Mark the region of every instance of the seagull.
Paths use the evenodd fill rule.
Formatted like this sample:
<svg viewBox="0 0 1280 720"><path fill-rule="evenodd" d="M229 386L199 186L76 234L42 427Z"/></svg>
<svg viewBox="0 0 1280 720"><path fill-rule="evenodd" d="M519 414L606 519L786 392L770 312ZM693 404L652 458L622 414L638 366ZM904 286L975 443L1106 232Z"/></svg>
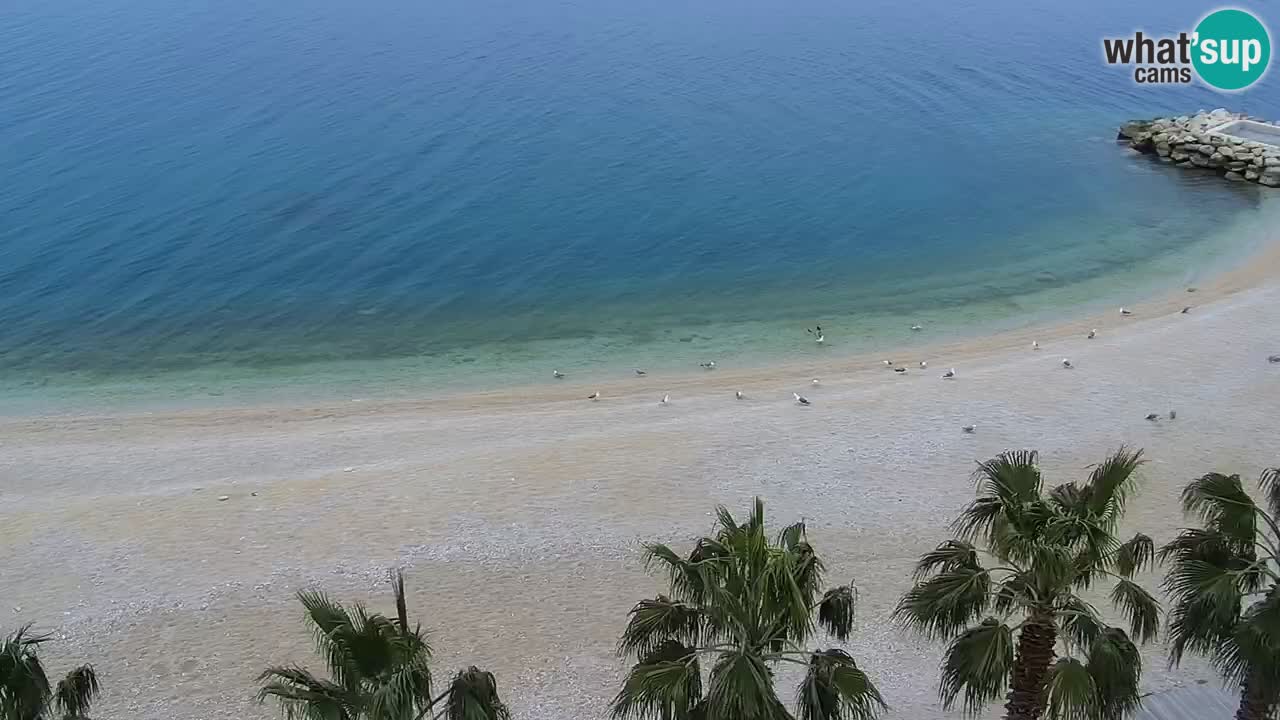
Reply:
<svg viewBox="0 0 1280 720"><path fill-rule="evenodd" d="M634 373L638 376L643 376L647 374L646 371L636 368L638 369L634 369Z"/></svg>
<svg viewBox="0 0 1280 720"><path fill-rule="evenodd" d="M918 325L919 324L914 324L909 328L913 331L918 331L922 330L922 326Z"/></svg>
<svg viewBox="0 0 1280 720"><path fill-rule="evenodd" d="M561 379L561 378L565 377L565 374L560 371L557 369L558 370L553 370L553 377L557 379Z"/></svg>
<svg viewBox="0 0 1280 720"><path fill-rule="evenodd" d="M793 396L798 404L807 406L811 404L809 400L805 397L793 392Z"/></svg>
<svg viewBox="0 0 1280 720"><path fill-rule="evenodd" d="M895 369L894 367L894 372L898 374L905 374L908 370L904 367L896 367Z"/></svg>
<svg viewBox="0 0 1280 720"><path fill-rule="evenodd" d="M1157 421L1159 417L1157 413L1150 413L1146 415L1145 419L1149 421Z"/></svg>
<svg viewBox="0 0 1280 720"><path fill-rule="evenodd" d="M1123 307L1121 307L1119 311L1121 315L1131 315L1132 313L1131 311Z"/></svg>
<svg viewBox="0 0 1280 720"><path fill-rule="evenodd" d="M942 374L941 377L944 379L952 379L956 376L956 372L954 368L952 368Z"/></svg>
<svg viewBox="0 0 1280 720"><path fill-rule="evenodd" d="M819 344L821 344L825 342L825 336L821 334L819 334L816 338L815 342Z"/></svg>
<svg viewBox="0 0 1280 720"><path fill-rule="evenodd" d="M816 325L814 329L806 328L806 332L815 336L815 342L820 344L825 342L825 336L820 325Z"/></svg>
<svg viewBox="0 0 1280 720"><path fill-rule="evenodd" d="M665 395L664 396L660 402L660 404L668 404L669 402L669 394Z"/></svg>
<svg viewBox="0 0 1280 720"><path fill-rule="evenodd" d="M1170 410L1168 416L1169 419L1172 420L1176 419L1177 415L1176 410Z"/></svg>
<svg viewBox="0 0 1280 720"><path fill-rule="evenodd" d="M1035 350L1041 349L1040 348L1038 341L1033 340L1031 344L1032 349Z"/></svg>
<svg viewBox="0 0 1280 720"><path fill-rule="evenodd" d="M819 379L817 378L813 378L811 382L812 385L816 386L820 384Z"/></svg>
<svg viewBox="0 0 1280 720"><path fill-rule="evenodd" d="M918 366L922 369L927 368L927 361L920 361Z"/></svg>
<svg viewBox="0 0 1280 720"><path fill-rule="evenodd" d="M592 400L598 400L600 396L600 392L596 391L587 396L587 399Z"/></svg>
<svg viewBox="0 0 1280 720"><path fill-rule="evenodd" d="M1267 358L1268 362L1274 364L1280 363L1280 354L1272 355Z"/></svg>
<svg viewBox="0 0 1280 720"><path fill-rule="evenodd" d="M1063 358L1061 361L1062 366L1067 369L1072 369L1073 365L1071 361L1067 358Z"/></svg>
<svg viewBox="0 0 1280 720"><path fill-rule="evenodd" d="M735 391L735 395L736 399L741 400L745 398L745 396L742 391L738 390L740 391Z"/></svg>
<svg viewBox="0 0 1280 720"><path fill-rule="evenodd" d="M1096 329L1091 329L1087 336L1087 339L1094 339L1096 335L1097 331Z"/></svg>
<svg viewBox="0 0 1280 720"><path fill-rule="evenodd" d="M716 365L717 364L713 361L706 362L700 363L700 367L709 370L715 369Z"/></svg>
<svg viewBox="0 0 1280 720"><path fill-rule="evenodd" d="M971 434L975 432L976 426L974 425L965 425L961 427L963 432Z"/></svg>
<svg viewBox="0 0 1280 720"><path fill-rule="evenodd" d="M1182 314L1188 314L1191 308L1191 306L1186 306L1179 312Z"/></svg>
<svg viewBox="0 0 1280 720"><path fill-rule="evenodd" d="M883 360L883 364L887 367L891 367L894 363L890 360L885 359L887 360Z"/></svg>

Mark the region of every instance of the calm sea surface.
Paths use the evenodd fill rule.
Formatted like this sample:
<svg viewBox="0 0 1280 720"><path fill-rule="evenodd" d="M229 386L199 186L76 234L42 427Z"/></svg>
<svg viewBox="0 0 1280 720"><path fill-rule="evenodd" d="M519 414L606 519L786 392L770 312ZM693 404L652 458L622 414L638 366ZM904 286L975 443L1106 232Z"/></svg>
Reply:
<svg viewBox="0 0 1280 720"><path fill-rule="evenodd" d="M0 391L10 407L156 399L261 398L263 393L370 393L547 380L553 368L583 374L767 361L787 353L815 354L802 329L817 322L828 329L830 352L849 352L1034 321L1088 302L1132 302L1150 289L1187 283L1248 250L1274 203L1263 190L1173 170L1131 155L1113 144L1115 126L1126 118L1225 106L1280 119L1280 76L1275 71L1247 93L1228 97L1198 86L1142 87L1101 61L1101 36L1189 30L1210 5L1183 0L1155 3L902 0L656 0L301 0L197 2L162 0L5 0L0 11Z"/></svg>

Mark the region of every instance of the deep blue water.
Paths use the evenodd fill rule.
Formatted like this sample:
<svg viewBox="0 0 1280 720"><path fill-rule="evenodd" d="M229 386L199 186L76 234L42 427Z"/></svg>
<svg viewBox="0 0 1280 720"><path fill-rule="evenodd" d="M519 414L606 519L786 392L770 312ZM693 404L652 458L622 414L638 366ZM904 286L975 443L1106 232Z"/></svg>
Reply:
<svg viewBox="0 0 1280 720"><path fill-rule="evenodd" d="M678 363L704 354L768 352L776 330L825 321L852 344L870 344L919 317L976 321L1033 307L1035 294L1091 287L1081 298L1193 273L1229 247L1221 230L1258 211L1264 191L1172 170L1129 156L1110 141L1124 118L1226 106L1280 119L1280 78L1275 71L1244 95L1227 96L1199 87L1143 87L1101 62L1101 36L1189 29L1211 6L1201 2L873 0L655 0L222 0L5 0L0 12L0 371L11 385L33 386L222 367L274 376L302 363L404 360L441 373L452 367L612 363L637 354ZM1269 19L1264 3L1239 3Z"/></svg>

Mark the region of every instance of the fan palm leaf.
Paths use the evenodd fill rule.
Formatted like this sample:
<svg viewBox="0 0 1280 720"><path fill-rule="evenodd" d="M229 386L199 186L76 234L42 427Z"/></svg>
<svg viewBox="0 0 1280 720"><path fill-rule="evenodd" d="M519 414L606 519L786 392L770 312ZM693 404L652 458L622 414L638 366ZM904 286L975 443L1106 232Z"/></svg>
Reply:
<svg viewBox="0 0 1280 720"><path fill-rule="evenodd" d="M941 666L940 695L946 708L960 702L966 714L978 715L985 706L1007 696L1006 717L1021 720L1047 714L1055 720L1111 720L1110 712L1125 713L1131 708L1125 682L1110 685L1094 676L1089 668L1114 656L1130 663L1122 679L1139 674L1142 666L1127 650L1132 645L1124 631L1104 625L1094 608L1074 593L1110 576L1118 579L1110 598L1127 620L1134 637L1144 642L1154 639L1159 626L1159 604L1132 577L1152 565L1156 555L1153 541L1142 533L1123 543L1113 534L1135 489L1143 452L1122 447L1091 469L1086 482L1061 484L1046 490L1035 451L1009 451L980 464L975 474L979 496L963 510L952 526L958 537L925 554L917 564L914 586L903 595L895 610L895 618L926 637L949 640ZM986 568L979 561L980 553L996 559Z"/></svg>

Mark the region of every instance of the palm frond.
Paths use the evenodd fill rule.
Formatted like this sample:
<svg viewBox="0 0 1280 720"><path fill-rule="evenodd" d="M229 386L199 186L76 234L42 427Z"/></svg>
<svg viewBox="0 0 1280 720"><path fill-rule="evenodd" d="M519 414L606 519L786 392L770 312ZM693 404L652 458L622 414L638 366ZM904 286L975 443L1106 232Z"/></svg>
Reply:
<svg viewBox="0 0 1280 720"><path fill-rule="evenodd" d="M1038 452L1029 450L1022 451L1007 451L994 458L980 463L974 474L974 478L982 492L987 495L999 498L1007 505L1011 506L1032 501L1038 499L1042 490L1043 482L1038 466Z"/></svg>
<svg viewBox="0 0 1280 720"><path fill-rule="evenodd" d="M495 675L471 665L468 669L458 672L450 683L445 712L445 720L509 720L510 712L499 696Z"/></svg>
<svg viewBox="0 0 1280 720"><path fill-rule="evenodd" d="M1171 665L1177 666L1187 653L1211 655L1234 641L1233 634L1239 619L1239 606L1223 606L1214 597L1193 595L1176 601L1171 609L1168 620L1168 632Z"/></svg>
<svg viewBox="0 0 1280 720"><path fill-rule="evenodd" d="M279 702L283 716L288 720L350 720L358 710L358 703L344 687L326 680L317 678L304 669L296 666L275 666L267 669L258 678L263 684L257 695L257 700L262 703L268 698L274 698Z"/></svg>
<svg viewBox="0 0 1280 720"><path fill-rule="evenodd" d="M1273 467L1262 470L1259 480L1259 485L1263 492L1266 499L1265 504L1273 520L1280 523L1280 467Z"/></svg>
<svg viewBox="0 0 1280 720"><path fill-rule="evenodd" d="M690 646L697 646L702 635L703 616L697 608L659 595L656 599L640 601L629 613L630 618L619 641L617 650L620 656L635 654L639 656L649 655L669 640L676 640Z"/></svg>
<svg viewBox="0 0 1280 720"><path fill-rule="evenodd" d="M785 718L788 712L776 695L772 673L761 657L749 652L730 652L721 655L711 670L707 694L708 716L715 718Z"/></svg>
<svg viewBox="0 0 1280 720"><path fill-rule="evenodd" d="M12 717L22 720L29 718L38 718L48 704L51 694L51 687L37 652L39 646L50 639L48 635L31 635L31 625L27 624L9 635L0 646L0 699L3 703L0 707Z"/></svg>
<svg viewBox="0 0 1280 720"><path fill-rule="evenodd" d="M914 571L913 578L918 580L936 572L946 572L959 569L981 568L976 549L972 543L962 540L950 540L944 542L931 551L922 556Z"/></svg>
<svg viewBox="0 0 1280 720"><path fill-rule="evenodd" d="M1008 615L1018 608L1036 604L1038 599L1034 581L1034 574L1030 571L1023 571L1006 576L998 585L994 596L992 609L996 613L1002 615Z"/></svg>
<svg viewBox="0 0 1280 720"><path fill-rule="evenodd" d="M1057 621L1065 643L1070 650L1087 651L1106 629L1094 607L1075 594L1068 594L1059 597L1056 609Z"/></svg>
<svg viewBox="0 0 1280 720"><path fill-rule="evenodd" d="M1094 716L1097 694L1097 689L1093 678L1084 664L1073 658L1060 658L1050 667L1046 680L1047 716L1056 720L1091 720Z"/></svg>
<svg viewBox="0 0 1280 720"><path fill-rule="evenodd" d="M1229 569L1203 560L1190 559L1176 562L1169 570L1164 583L1167 592L1178 602L1193 599L1207 601L1224 613L1234 616L1240 612L1243 596L1239 583L1240 576Z"/></svg>
<svg viewBox="0 0 1280 720"><path fill-rule="evenodd" d="M966 539L972 539L989 536L1005 511L1005 506L999 498L992 496L984 496L976 499L969 504L952 523L951 527L959 537Z"/></svg>
<svg viewBox="0 0 1280 720"><path fill-rule="evenodd" d="M57 685L54 695L56 708L64 718L78 719L86 716L93 701L99 694L100 688L96 673L92 665L83 665L69 672Z"/></svg>
<svg viewBox="0 0 1280 720"><path fill-rule="evenodd" d="M369 720L400 720L414 717L416 711L431 706L431 676L425 665L401 664L376 676L376 683L369 695L367 701L368 708L367 713Z"/></svg>
<svg viewBox="0 0 1280 720"><path fill-rule="evenodd" d="M707 590L707 580L701 567L704 561L695 557L713 545L706 539L695 544L694 552L695 558L687 559L680 556L667 545L658 543L645 545L645 565L647 570L656 565L665 567L673 594L680 600L699 601Z"/></svg>
<svg viewBox="0 0 1280 720"><path fill-rule="evenodd" d="M1136 471L1144 462L1142 449L1135 450L1122 446L1116 452L1094 467L1087 482L1088 508L1093 517L1104 518L1109 530L1123 513L1128 497L1136 487Z"/></svg>
<svg viewBox="0 0 1280 720"><path fill-rule="evenodd" d="M783 529L778 535L777 541L779 545L788 550L794 550L805 537L805 522L797 522Z"/></svg>
<svg viewBox="0 0 1280 720"><path fill-rule="evenodd" d="M1238 475L1225 476L1219 473L1209 473L1188 484L1181 495L1185 512L1197 516L1204 522L1207 529L1220 532L1237 544L1253 544L1256 534L1257 506L1245 490Z"/></svg>
<svg viewBox="0 0 1280 720"><path fill-rule="evenodd" d="M1117 628L1107 628L1090 649L1086 666L1096 689L1096 699L1093 715L1100 720L1119 720L1136 710L1140 704L1139 681L1142 669L1142 659L1137 648L1123 631Z"/></svg>
<svg viewBox="0 0 1280 720"><path fill-rule="evenodd" d="M853 658L841 649L819 650L810 656L807 673L797 692L798 720L871 720L888 707L879 691L863 671L857 665Z"/></svg>
<svg viewBox="0 0 1280 720"><path fill-rule="evenodd" d="M1128 541L1120 545L1113 555L1113 563L1116 573L1126 578L1130 578L1135 574L1151 567L1155 559L1155 548L1153 540L1145 534L1137 533Z"/></svg>
<svg viewBox="0 0 1280 720"><path fill-rule="evenodd" d="M672 639L664 643L631 668L621 690L612 703L611 711L614 718L658 718L662 720L688 720L702 699L702 681L696 651Z"/></svg>
<svg viewBox="0 0 1280 720"><path fill-rule="evenodd" d="M968 568L941 573L918 583L900 600L894 612L895 618L928 637L937 638L950 637L985 613L990 600L991 581L988 571L978 568Z"/></svg>
<svg viewBox="0 0 1280 720"><path fill-rule="evenodd" d="M949 643L944 653L941 669L942 674L939 692L944 708L951 709L957 698L962 698L962 708L967 715L977 716L985 705L1002 697L1008 686L1015 655L1013 634L1009 627L993 618L988 618L980 624L966 630Z"/></svg>
<svg viewBox="0 0 1280 720"><path fill-rule="evenodd" d="M1128 579L1121 579L1114 588L1110 598L1113 604L1130 623L1130 635L1144 643L1154 639L1158 631L1160 604L1144 589L1135 582Z"/></svg>
<svg viewBox="0 0 1280 720"><path fill-rule="evenodd" d="M836 587L827 591L818 607L818 621L821 627L841 641L847 640L853 629L856 616L857 594L856 588L850 585Z"/></svg>

